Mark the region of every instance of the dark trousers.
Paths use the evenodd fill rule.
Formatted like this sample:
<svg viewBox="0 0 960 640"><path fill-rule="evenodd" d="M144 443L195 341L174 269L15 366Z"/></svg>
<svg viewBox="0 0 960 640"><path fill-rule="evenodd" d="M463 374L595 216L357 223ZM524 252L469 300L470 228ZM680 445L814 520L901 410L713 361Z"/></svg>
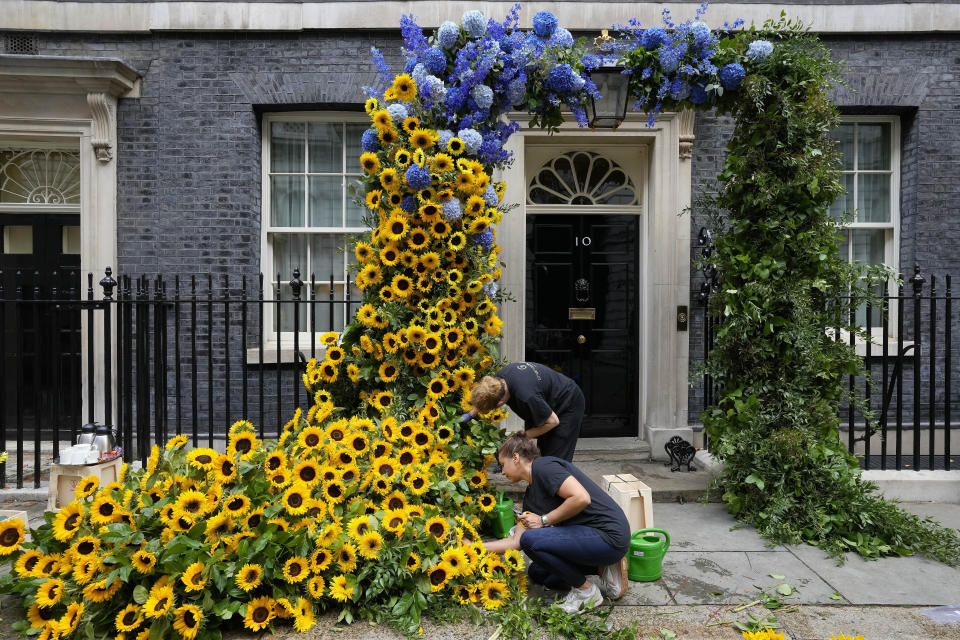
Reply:
<svg viewBox="0 0 960 640"><path fill-rule="evenodd" d="M575 448L580 432L583 417L585 409L585 399L579 388L576 395L570 402L567 407L557 414L559 421L558 425L538 438L537 443L541 456L554 456L572 462Z"/></svg>
<svg viewBox="0 0 960 640"><path fill-rule="evenodd" d="M531 561L528 572L531 579L552 589L563 590L572 587L580 587L586 580L586 575L597 574L597 568L618 562L626 552L615 549L604 539L596 529L580 525L569 525L526 530L521 536L520 545Z"/></svg>

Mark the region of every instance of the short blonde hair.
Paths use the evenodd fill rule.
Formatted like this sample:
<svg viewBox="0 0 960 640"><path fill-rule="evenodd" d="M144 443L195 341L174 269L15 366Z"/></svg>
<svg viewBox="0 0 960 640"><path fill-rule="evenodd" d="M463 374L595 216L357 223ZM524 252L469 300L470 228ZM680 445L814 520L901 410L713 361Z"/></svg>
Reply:
<svg viewBox="0 0 960 640"><path fill-rule="evenodd" d="M481 413L487 413L495 408L504 394L505 386L505 381L501 378L489 376L484 376L481 380L472 386L470 390L470 399L473 406Z"/></svg>

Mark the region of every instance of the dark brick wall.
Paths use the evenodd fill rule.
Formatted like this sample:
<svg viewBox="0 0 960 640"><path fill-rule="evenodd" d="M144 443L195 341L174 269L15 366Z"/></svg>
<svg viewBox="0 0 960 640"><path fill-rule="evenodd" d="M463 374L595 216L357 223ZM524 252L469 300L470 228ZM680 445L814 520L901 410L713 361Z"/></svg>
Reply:
<svg viewBox="0 0 960 640"><path fill-rule="evenodd" d="M954 249L960 240L960 125L960 38L954 35L902 37L824 37L835 58L844 62L843 76L847 84L834 90L833 95L843 114L889 114L898 116L901 124L900 270L906 280L914 273L913 264L919 264L926 281L922 293L929 295L931 274L937 275L938 295L943 295L944 275L960 276L960 250ZM944 300L937 301L936 356L931 367L931 350L929 301L921 306L921 383L915 387L911 362L904 373L903 400L905 414L912 417L915 388L919 392L921 411L926 421L931 393L935 399L937 419L942 419L945 398L944 379ZM731 133L732 121L701 112L696 119L693 164L694 190L709 189L723 162L724 137ZM695 299L702 277L694 271L691 280L691 369L703 355L702 308ZM953 381L959 380L960 316L955 305L950 322L953 333ZM695 208L691 223L692 256L699 254L695 236L705 221L703 213ZM703 405L703 390L697 385L689 393L691 422ZM960 407L960 394L955 383L949 397L954 417ZM906 337L914 337L912 301L907 306ZM913 292L910 282L904 282L906 296ZM934 385L931 391L931 370L934 374Z"/></svg>

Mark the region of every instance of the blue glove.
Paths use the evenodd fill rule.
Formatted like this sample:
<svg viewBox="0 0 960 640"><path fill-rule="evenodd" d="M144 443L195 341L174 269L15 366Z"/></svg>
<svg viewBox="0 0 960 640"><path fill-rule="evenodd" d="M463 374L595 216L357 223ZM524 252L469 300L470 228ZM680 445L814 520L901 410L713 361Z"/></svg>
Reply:
<svg viewBox="0 0 960 640"><path fill-rule="evenodd" d="M460 418L460 424L463 424L472 420L474 416L473 416L472 412L467 412L463 414L462 414Z"/></svg>

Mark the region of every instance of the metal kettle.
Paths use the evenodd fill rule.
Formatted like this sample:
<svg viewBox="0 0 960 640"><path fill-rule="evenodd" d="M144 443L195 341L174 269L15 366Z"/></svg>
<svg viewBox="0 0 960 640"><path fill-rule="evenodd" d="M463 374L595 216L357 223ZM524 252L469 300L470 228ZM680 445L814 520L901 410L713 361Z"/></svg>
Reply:
<svg viewBox="0 0 960 640"><path fill-rule="evenodd" d="M98 424L96 427L96 431L92 441L93 446L97 448L100 453L104 453L113 450L115 447L115 440L112 432L107 425Z"/></svg>
<svg viewBox="0 0 960 640"><path fill-rule="evenodd" d="M93 442L97 426L96 423L88 423L83 425L77 438L76 444L89 444Z"/></svg>

